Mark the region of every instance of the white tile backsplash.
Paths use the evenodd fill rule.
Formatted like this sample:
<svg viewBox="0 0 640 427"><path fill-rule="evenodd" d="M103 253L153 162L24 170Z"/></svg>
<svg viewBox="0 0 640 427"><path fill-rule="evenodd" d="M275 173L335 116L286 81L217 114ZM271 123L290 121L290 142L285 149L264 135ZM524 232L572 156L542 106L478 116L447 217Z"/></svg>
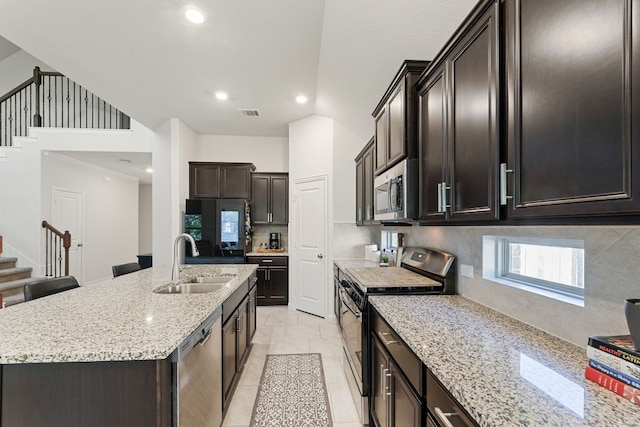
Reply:
<svg viewBox="0 0 640 427"><path fill-rule="evenodd" d="M462 277L458 270L458 293L466 297L580 346L586 346L588 335L603 335L628 334L628 329L623 311L625 298L640 298L640 226L529 226L525 227L505 226L470 227L454 226L415 226L409 227L384 227L385 230L397 231L405 234L405 246L420 246L437 248L448 251L457 256L457 262L472 266L474 278ZM487 234L495 235L565 238L585 240L585 307L579 307L482 279L482 237ZM334 258L360 258L362 245L371 241L379 243L381 226L357 227L352 224L335 224L334 229Z"/></svg>

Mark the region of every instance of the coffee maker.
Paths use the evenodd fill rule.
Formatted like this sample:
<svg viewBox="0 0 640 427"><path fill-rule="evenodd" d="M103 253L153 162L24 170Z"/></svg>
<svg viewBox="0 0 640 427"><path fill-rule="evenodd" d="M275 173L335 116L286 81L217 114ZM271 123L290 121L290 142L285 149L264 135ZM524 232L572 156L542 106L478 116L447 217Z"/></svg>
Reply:
<svg viewBox="0 0 640 427"><path fill-rule="evenodd" d="M281 245L281 233L271 232L273 233L269 233L269 249L280 249Z"/></svg>

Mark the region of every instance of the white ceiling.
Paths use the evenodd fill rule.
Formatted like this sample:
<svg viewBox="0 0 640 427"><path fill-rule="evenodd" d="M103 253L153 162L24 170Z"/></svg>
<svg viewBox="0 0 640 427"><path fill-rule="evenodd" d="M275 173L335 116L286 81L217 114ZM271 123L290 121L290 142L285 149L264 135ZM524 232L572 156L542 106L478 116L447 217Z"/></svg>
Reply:
<svg viewBox="0 0 640 427"><path fill-rule="evenodd" d="M191 24L182 17L183 0L19 0L0 0L0 35L108 101L151 129L171 118L178 118L199 134L263 136L288 136L288 123L312 114L328 116L339 121L365 142L374 131L371 113L404 59L431 59L441 48L474 5L474 0L192 0L206 14L207 20L199 26ZM250 118L239 115L238 108L259 109L260 117ZM224 103L212 97L215 90L226 90L231 97ZM293 100L300 92L309 96L310 102L302 107Z"/></svg>

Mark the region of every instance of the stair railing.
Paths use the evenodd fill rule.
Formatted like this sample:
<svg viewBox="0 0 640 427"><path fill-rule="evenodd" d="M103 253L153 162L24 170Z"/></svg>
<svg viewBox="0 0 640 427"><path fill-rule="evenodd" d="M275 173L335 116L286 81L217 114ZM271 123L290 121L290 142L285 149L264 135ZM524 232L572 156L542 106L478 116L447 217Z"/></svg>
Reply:
<svg viewBox="0 0 640 427"><path fill-rule="evenodd" d="M61 232L51 225L46 221L42 221L42 226L45 230L45 277L60 277L69 275L69 249L71 245L71 236L69 231ZM64 272L62 269L62 263L64 259Z"/></svg>
<svg viewBox="0 0 640 427"><path fill-rule="evenodd" d="M102 129L130 129L130 117L60 73L56 72L41 71L39 67L35 67L32 77L5 95L0 97L0 146L12 146L14 137L27 135L29 127L85 128Z"/></svg>

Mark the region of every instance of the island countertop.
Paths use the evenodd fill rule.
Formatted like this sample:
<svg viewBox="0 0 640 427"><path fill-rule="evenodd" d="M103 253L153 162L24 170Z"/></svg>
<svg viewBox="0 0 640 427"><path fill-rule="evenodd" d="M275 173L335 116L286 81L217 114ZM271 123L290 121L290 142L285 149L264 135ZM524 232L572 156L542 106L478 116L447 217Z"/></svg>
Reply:
<svg viewBox="0 0 640 427"><path fill-rule="evenodd" d="M481 427L582 426L640 426L640 412L638 406L585 379L584 374L588 362L585 349L574 345L460 296L373 296L368 299L389 324Z"/></svg>
<svg viewBox="0 0 640 427"><path fill-rule="evenodd" d="M152 290L171 283L171 267L155 267L109 279L0 310L0 364L67 362L122 361L129 360L154 360L167 358L178 345L210 315L257 269L257 265L190 265L181 272L181 282L199 276L230 276L230 282L220 290L205 294L157 294Z"/></svg>

